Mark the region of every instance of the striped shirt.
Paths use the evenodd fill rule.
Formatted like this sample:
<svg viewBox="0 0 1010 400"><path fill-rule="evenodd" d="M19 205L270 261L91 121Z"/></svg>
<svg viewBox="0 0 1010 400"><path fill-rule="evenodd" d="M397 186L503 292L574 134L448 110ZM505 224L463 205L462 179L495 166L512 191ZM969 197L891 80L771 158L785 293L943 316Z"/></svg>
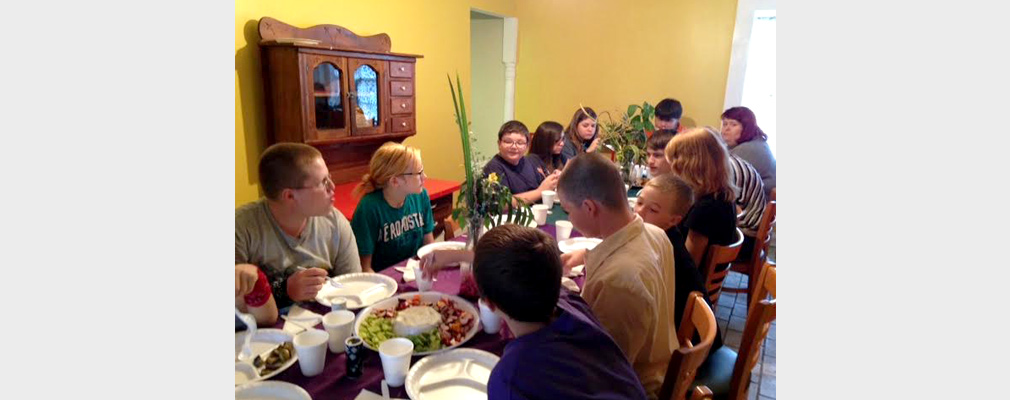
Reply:
<svg viewBox="0 0 1010 400"><path fill-rule="evenodd" d="M746 236L755 236L767 201L762 180L760 174L751 164L739 157L731 154L730 161L734 184L737 188L736 204L741 207L743 211L738 218L738 225Z"/></svg>

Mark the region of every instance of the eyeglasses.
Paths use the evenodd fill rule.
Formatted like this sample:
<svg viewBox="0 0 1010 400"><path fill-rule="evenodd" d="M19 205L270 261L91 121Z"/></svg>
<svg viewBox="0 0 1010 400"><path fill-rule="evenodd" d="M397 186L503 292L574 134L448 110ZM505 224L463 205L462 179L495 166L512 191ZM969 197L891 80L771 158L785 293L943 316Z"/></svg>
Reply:
<svg viewBox="0 0 1010 400"><path fill-rule="evenodd" d="M323 188L324 190L331 189L335 188L335 185L328 175L318 184L314 185L302 187L294 188L291 189L297 190L310 189L319 188Z"/></svg>
<svg viewBox="0 0 1010 400"><path fill-rule="evenodd" d="M502 143L507 147L514 147L521 148L526 146L527 142L523 141L515 142L508 140L503 140Z"/></svg>
<svg viewBox="0 0 1010 400"><path fill-rule="evenodd" d="M424 170L422 168L419 172L413 173L407 173L399 174L405 176L416 175L420 176L424 174Z"/></svg>

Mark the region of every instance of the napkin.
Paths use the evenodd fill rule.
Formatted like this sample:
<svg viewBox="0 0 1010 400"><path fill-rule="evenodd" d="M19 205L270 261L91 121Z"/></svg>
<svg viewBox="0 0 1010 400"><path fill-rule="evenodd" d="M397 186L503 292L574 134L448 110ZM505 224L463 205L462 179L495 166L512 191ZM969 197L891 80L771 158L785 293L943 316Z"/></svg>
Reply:
<svg viewBox="0 0 1010 400"><path fill-rule="evenodd" d="M287 317L295 322L285 320L283 331L288 332L294 335L302 332L305 328L309 328L313 327L321 322L322 315L303 308L297 305L293 305L288 312Z"/></svg>
<svg viewBox="0 0 1010 400"><path fill-rule="evenodd" d="M573 267L570 271L568 275L568 276L573 278L576 277L583 275L584 271L584 265L578 265L580 266Z"/></svg>
<svg viewBox="0 0 1010 400"><path fill-rule="evenodd" d="M577 284L571 279L566 277L562 277L561 282L562 286L571 291L577 293L579 293L581 290Z"/></svg>
<svg viewBox="0 0 1010 400"><path fill-rule="evenodd" d="M394 269L403 273L403 278L404 282L412 282L416 279L412 267L419 264L419 260L409 259L405 267L394 267ZM437 279L433 279L432 281L437 281Z"/></svg>
<svg viewBox="0 0 1010 400"><path fill-rule="evenodd" d="M363 389L354 400L385 400L381 395L370 391ZM394 398L389 399L392 400L404 400L406 399Z"/></svg>

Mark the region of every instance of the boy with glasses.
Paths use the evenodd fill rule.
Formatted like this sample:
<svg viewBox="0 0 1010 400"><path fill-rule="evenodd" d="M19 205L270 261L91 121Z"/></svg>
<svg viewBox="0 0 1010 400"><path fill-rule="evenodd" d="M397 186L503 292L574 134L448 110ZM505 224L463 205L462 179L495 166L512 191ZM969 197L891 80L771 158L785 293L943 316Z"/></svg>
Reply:
<svg viewBox="0 0 1010 400"><path fill-rule="evenodd" d="M499 182L508 187L515 196L529 204L533 204L540 200L543 191L555 189L560 171L548 173L549 169L543 161L534 155L526 156L529 139L529 132L526 126L520 122L512 120L505 123L500 129L498 135L499 152L484 166L484 175L494 173L498 176Z"/></svg>
<svg viewBox="0 0 1010 400"><path fill-rule="evenodd" d="M258 169L264 198L237 208L235 212L235 239L236 265L251 264L263 271L267 278L278 307L285 307L293 302L313 300L328 277L362 271L354 235L347 219L332 206L334 198L334 185L329 176L329 172L320 152L311 146L295 143L278 143L266 149L260 159Z"/></svg>

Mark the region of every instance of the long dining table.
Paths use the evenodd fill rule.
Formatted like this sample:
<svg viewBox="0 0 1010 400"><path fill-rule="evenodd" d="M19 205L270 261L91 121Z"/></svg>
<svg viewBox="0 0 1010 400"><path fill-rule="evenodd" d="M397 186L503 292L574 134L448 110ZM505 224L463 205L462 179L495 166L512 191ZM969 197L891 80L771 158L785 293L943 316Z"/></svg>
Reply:
<svg viewBox="0 0 1010 400"><path fill-rule="evenodd" d="M346 357L344 353L334 354L327 349L324 369L322 373L313 377L305 377L296 363L271 379L292 383L303 388L315 399L325 399L350 400L355 399L364 389L379 394L383 377L381 362L377 352L365 348L362 375L354 380L346 376ZM506 345L513 337L504 323L501 330L498 334L486 334L481 327L477 334L459 347L480 349L501 356ZM461 279L460 268L450 268L441 271L437 274L432 291L458 296ZM394 267L404 267L408 260L404 260L379 272L396 280L398 285L397 294L418 291L416 281L404 282L403 274ZM330 311L329 308L315 302L304 302L298 306L323 315ZM390 387L390 397L395 398L408 399L405 386ZM557 236L553 221L538 227L555 238ZM573 279L580 288L584 283L585 275ZM282 319L273 328L282 329L285 323ZM453 241L466 242L466 236L453 238ZM412 366L423 357L416 356L411 359ZM557 204L553 208L552 213L563 212ZM579 233L573 229L570 237L579 237ZM320 322L314 328L323 329Z"/></svg>

